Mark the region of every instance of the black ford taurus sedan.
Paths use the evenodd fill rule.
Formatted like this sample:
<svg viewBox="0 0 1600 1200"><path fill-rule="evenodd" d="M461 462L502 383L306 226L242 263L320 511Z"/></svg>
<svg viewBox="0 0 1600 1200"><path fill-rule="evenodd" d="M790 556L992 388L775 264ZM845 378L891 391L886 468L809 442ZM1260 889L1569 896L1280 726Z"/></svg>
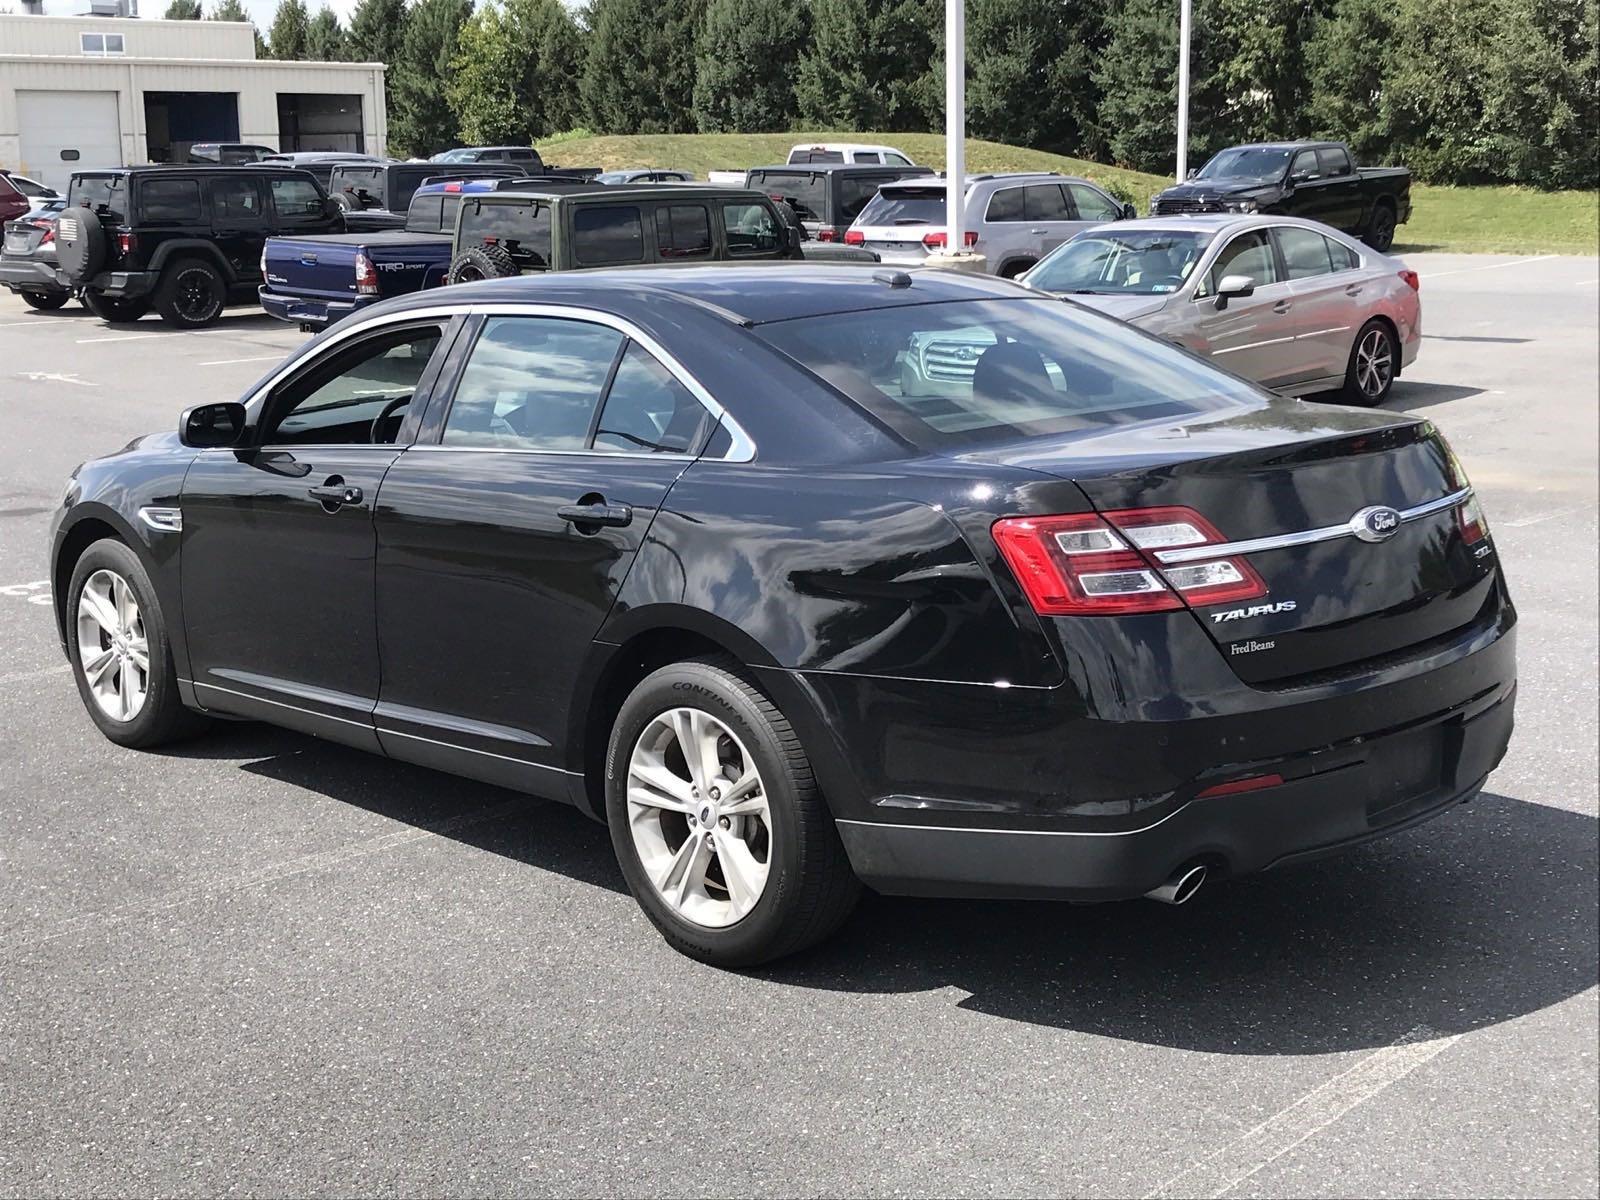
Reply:
<svg viewBox="0 0 1600 1200"><path fill-rule="evenodd" d="M1185 900L1205 876L1262 870L1416 824L1475 794L1506 750L1515 690L1513 611L1483 513L1455 457L1427 420L1283 400L1107 317L991 278L850 268L751 266L581 273L450 288L375 306L308 343L236 402L198 404L179 425L77 469L52 528L56 619L90 717L112 741L144 748L197 729L209 714L259 719L574 805L606 824L631 891L670 943L710 963L755 964L815 943L844 920L862 884L899 894Z"/></svg>

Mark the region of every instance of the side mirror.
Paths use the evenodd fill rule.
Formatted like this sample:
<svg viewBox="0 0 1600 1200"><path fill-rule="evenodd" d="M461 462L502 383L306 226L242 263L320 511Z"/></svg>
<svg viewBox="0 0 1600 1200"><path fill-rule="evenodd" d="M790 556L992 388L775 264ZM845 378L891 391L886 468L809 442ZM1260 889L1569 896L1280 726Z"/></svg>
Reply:
<svg viewBox="0 0 1600 1200"><path fill-rule="evenodd" d="M1253 294L1257 283L1252 276L1242 275L1225 275L1219 283L1215 307L1220 310L1225 309L1230 298L1247 297Z"/></svg>
<svg viewBox="0 0 1600 1200"><path fill-rule="evenodd" d="M322 202L322 216L330 218L337 217L342 215L344 210L340 204L335 200L331 198L325 198Z"/></svg>
<svg viewBox="0 0 1600 1200"><path fill-rule="evenodd" d="M1302 171L1298 171L1290 174L1288 180L1290 184L1302 184L1308 182L1314 178L1312 172Z"/></svg>
<svg viewBox="0 0 1600 1200"><path fill-rule="evenodd" d="M1121 213L1121 219L1126 220L1133 220L1138 218L1137 210L1133 204L1127 203L1122 206Z"/></svg>
<svg viewBox="0 0 1600 1200"><path fill-rule="evenodd" d="M243 435L246 422L245 406L237 402L219 402L193 406L183 412L179 425L179 437L182 444L194 448L221 448L235 446Z"/></svg>

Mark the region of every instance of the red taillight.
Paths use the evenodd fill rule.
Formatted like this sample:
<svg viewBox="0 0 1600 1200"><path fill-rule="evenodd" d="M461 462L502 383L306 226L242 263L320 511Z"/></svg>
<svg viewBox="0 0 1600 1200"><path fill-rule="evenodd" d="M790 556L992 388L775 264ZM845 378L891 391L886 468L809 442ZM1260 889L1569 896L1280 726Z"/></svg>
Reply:
<svg viewBox="0 0 1600 1200"><path fill-rule="evenodd" d="M463 189L463 184L459 181L445 183L443 190L446 193L460 193Z"/></svg>
<svg viewBox="0 0 1600 1200"><path fill-rule="evenodd" d="M844 244L860 246L865 244L865 237L862 231L854 229L847 229L843 238Z"/></svg>
<svg viewBox="0 0 1600 1200"><path fill-rule="evenodd" d="M826 226L822 226L817 232L816 239L821 242L833 242L836 238L836 232L834 228Z"/></svg>
<svg viewBox="0 0 1600 1200"><path fill-rule="evenodd" d="M377 295L379 290L377 273L371 260L364 251L359 251L355 260L355 273L356 289L359 294L368 295Z"/></svg>
<svg viewBox="0 0 1600 1200"><path fill-rule="evenodd" d="M1235 779L1206 788L1197 794L1197 798L1205 798L1244 793L1283 785L1284 779L1279 774L1266 774Z"/></svg>
<svg viewBox="0 0 1600 1200"><path fill-rule="evenodd" d="M994 538L1035 611L1043 615L1110 615L1164 611L1252 598L1267 594L1265 582L1242 557L1224 557L1162 567L1154 556L1155 551L1225 543L1219 532L1190 508L1163 507L1094 514L1005 518L993 525Z"/></svg>
<svg viewBox="0 0 1600 1200"><path fill-rule="evenodd" d="M53 220L43 219L35 219L30 222L34 227L44 231L44 235L40 242L40 246L47 245L55 241L55 224Z"/></svg>
<svg viewBox="0 0 1600 1200"><path fill-rule="evenodd" d="M1456 506L1455 510L1459 527L1464 541L1469 545L1473 545L1484 540L1488 535L1487 523L1477 496L1473 494Z"/></svg>
<svg viewBox="0 0 1600 1200"><path fill-rule="evenodd" d="M924 246L930 249L941 249L946 246L948 240L946 231L940 230L926 233L922 239ZM963 238L964 244L968 249L977 244L978 238L977 231L965 231Z"/></svg>
<svg viewBox="0 0 1600 1200"><path fill-rule="evenodd" d="M1420 278L1417 272L1407 269L1402 269L1398 274L1401 279L1414 291L1420 291Z"/></svg>
<svg viewBox="0 0 1600 1200"><path fill-rule="evenodd" d="M120 256L129 256L137 246L137 240L135 234L123 232L117 235L117 245Z"/></svg>

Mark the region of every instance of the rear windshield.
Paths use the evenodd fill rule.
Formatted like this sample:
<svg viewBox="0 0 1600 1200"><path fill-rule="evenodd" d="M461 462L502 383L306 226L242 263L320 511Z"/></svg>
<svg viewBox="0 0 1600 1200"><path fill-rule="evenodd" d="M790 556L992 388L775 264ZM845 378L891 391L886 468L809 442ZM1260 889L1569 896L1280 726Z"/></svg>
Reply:
<svg viewBox="0 0 1600 1200"><path fill-rule="evenodd" d="M104 206L107 211L103 214L120 221L124 219L125 193L122 176L74 176L69 185L68 206L73 207L84 207L97 212Z"/></svg>
<svg viewBox="0 0 1600 1200"><path fill-rule="evenodd" d="M360 198L364 207L382 207L384 200L384 171L379 168L346 168L338 168L338 186L347 193L354 193Z"/></svg>
<svg viewBox="0 0 1600 1200"><path fill-rule="evenodd" d="M946 193L943 187L918 189L895 189L881 191L869 202L856 219L856 224L864 226L923 225L941 225L945 223L946 211Z"/></svg>
<svg viewBox="0 0 1600 1200"><path fill-rule="evenodd" d="M518 264L525 269L543 269L548 267L551 253L551 211L548 205L533 203L495 203L472 201L461 215L458 244L460 249L484 243L493 243L504 247Z"/></svg>
<svg viewBox="0 0 1600 1200"><path fill-rule="evenodd" d="M800 219L807 221L825 221L827 212L828 178L827 173L762 171L750 173L748 186L766 193L776 199L788 200L793 203Z"/></svg>
<svg viewBox="0 0 1600 1200"><path fill-rule="evenodd" d="M1260 402L1264 394L1255 387L1117 321L1063 302L1039 298L938 303L878 309L868 322L857 312L773 322L752 331L856 402L915 445L927 449L955 449L1034 436L1086 431L1150 420L1180 420L1205 412Z"/></svg>

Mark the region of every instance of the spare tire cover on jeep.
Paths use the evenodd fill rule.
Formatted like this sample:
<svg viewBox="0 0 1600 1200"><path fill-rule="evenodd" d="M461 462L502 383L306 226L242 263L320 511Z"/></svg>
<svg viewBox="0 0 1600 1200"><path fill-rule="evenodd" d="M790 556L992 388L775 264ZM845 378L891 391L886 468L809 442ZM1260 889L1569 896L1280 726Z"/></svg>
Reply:
<svg viewBox="0 0 1600 1200"><path fill-rule="evenodd" d="M107 236L99 216L87 208L75 207L64 210L57 219L56 234L57 261L60 267L74 284L82 284L100 272L107 262Z"/></svg>

